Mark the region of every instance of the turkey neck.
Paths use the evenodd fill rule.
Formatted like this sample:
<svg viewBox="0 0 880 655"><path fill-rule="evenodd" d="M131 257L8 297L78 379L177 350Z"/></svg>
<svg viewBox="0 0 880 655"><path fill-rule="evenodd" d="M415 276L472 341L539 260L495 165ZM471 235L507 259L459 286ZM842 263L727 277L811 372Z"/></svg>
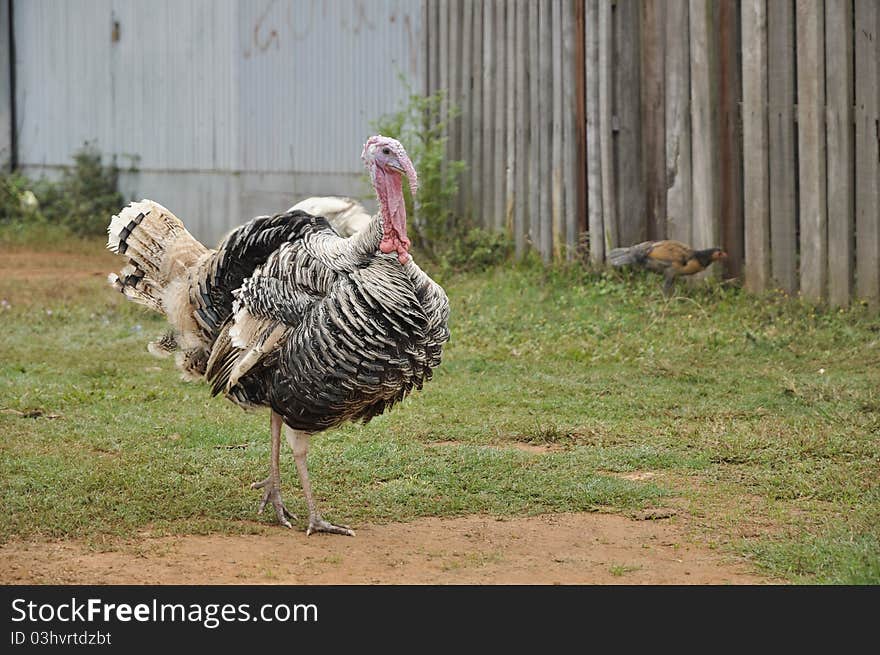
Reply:
<svg viewBox="0 0 880 655"><path fill-rule="evenodd" d="M406 231L406 212L405 201L402 186L402 179L400 175L377 168L374 177L374 185L380 210L379 215L382 228L382 235L379 245L379 250L384 253L396 252L400 264L405 264L410 257L408 251L411 244Z"/></svg>

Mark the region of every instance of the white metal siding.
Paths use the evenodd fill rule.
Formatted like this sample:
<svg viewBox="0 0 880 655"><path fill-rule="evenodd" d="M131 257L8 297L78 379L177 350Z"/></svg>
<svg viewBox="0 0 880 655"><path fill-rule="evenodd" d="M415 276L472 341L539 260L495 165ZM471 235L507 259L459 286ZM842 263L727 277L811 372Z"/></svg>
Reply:
<svg viewBox="0 0 880 655"><path fill-rule="evenodd" d="M420 90L423 44L422 3L403 0L261 0L17 0L15 6L18 153L20 165L32 173L70 164L72 154L88 140L125 167L134 157L140 173L124 178L126 192L160 201L186 221L200 237L210 241L254 212L277 212L307 194L362 195L360 148L371 132L370 121L399 108L407 95L399 74ZM117 22L119 41L111 39Z"/></svg>
<svg viewBox="0 0 880 655"><path fill-rule="evenodd" d="M397 78L400 72L414 80L418 72L416 57L419 25L419 2L373 0L369 2L339 2L245 3L239 6L238 58L241 74L241 111L242 169L257 171L360 172L360 148L370 133L369 122L395 107L405 94Z"/></svg>

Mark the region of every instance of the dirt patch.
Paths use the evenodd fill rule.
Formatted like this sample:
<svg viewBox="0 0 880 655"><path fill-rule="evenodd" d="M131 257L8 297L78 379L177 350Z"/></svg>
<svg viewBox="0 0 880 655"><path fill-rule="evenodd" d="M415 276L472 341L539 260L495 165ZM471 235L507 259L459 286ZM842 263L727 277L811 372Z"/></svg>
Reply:
<svg viewBox="0 0 880 655"><path fill-rule="evenodd" d="M540 454L564 450L561 446L554 444L535 444L527 442L522 442L514 441L502 446L497 446L495 447L504 448L506 447L530 453Z"/></svg>
<svg viewBox="0 0 880 655"><path fill-rule="evenodd" d="M500 449L512 449L535 454L542 454L562 450L560 446L552 444L542 445L525 442L512 441L501 444L481 444L481 447ZM467 444L459 441L436 441L429 444L432 447L457 447Z"/></svg>
<svg viewBox="0 0 880 655"><path fill-rule="evenodd" d="M109 252L99 250L94 254L79 254L26 250L28 251L3 252L0 258L0 273L5 277L17 279L68 278L106 277L108 273L119 268L123 260Z"/></svg>
<svg viewBox="0 0 880 655"><path fill-rule="evenodd" d="M634 472L618 473L605 473L624 479L631 481L643 481L651 479L655 477L656 473L648 471L632 471Z"/></svg>
<svg viewBox="0 0 880 655"><path fill-rule="evenodd" d="M0 583L9 584L756 584L774 582L751 571L748 565L687 542L673 521L637 521L614 515L577 513L499 520L481 515L450 519L427 518L407 523L359 526L356 538L306 534L279 528L260 535L167 537L125 541L113 552L94 552L78 542L33 543L19 542L0 546Z"/></svg>
<svg viewBox="0 0 880 655"><path fill-rule="evenodd" d="M43 307L53 310L62 305L74 306L83 298L93 299L98 293L109 301L121 302L121 297L116 299L106 281L108 273L119 270L125 261L100 248L100 244L96 244L96 254L24 251L0 252L0 314L10 309L17 310Z"/></svg>

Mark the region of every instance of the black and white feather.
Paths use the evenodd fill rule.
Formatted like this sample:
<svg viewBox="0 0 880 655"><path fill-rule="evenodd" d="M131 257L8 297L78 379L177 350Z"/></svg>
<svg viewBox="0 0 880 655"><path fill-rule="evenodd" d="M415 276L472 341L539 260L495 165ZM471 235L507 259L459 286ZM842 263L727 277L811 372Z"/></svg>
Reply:
<svg viewBox="0 0 880 655"><path fill-rule="evenodd" d="M211 354L206 373L215 393L225 393L243 405L270 405L291 428L312 432L326 429L347 420L367 420L391 407L414 388L419 389L440 361L441 346L448 340L449 305L445 293L411 259L402 266L395 256L377 253L382 230L377 220L365 231L347 239L340 238L325 220L295 211L284 215L299 227L293 231L296 236L282 244L234 293L232 312Z"/></svg>
<svg viewBox="0 0 880 655"><path fill-rule="evenodd" d="M323 430L350 419L367 420L389 408L431 377L431 370L440 364L442 346L448 339L449 304L444 290L426 275L412 259L401 265L394 255L377 252L382 233L381 216L374 217L366 229L350 238L341 238L325 219L296 210L257 218L230 233L214 252L194 245L181 224L174 234L188 246L190 268L179 265L175 275L158 276L164 261L133 260L129 267L155 271L155 276L112 276L114 285L131 298L167 314L174 329L152 344L150 350L159 356L177 350L177 364L188 378L207 377L215 394L222 393L243 406L271 406L290 427L312 432ZM147 200L126 209L138 215L162 212L158 222L167 223L172 214ZM144 220L117 243L116 250L129 251L124 244L153 223ZM142 289L149 289L159 300L141 300ZM169 259L168 248L160 259Z"/></svg>

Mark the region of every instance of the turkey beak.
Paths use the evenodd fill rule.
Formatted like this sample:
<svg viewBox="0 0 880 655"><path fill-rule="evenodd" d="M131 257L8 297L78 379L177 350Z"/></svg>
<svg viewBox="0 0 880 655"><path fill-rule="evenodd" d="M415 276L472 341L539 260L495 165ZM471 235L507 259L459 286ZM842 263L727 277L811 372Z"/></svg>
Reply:
<svg viewBox="0 0 880 655"><path fill-rule="evenodd" d="M396 158L390 160L386 163L386 167L392 170L401 174L406 175L406 173L404 169L401 165Z"/></svg>

